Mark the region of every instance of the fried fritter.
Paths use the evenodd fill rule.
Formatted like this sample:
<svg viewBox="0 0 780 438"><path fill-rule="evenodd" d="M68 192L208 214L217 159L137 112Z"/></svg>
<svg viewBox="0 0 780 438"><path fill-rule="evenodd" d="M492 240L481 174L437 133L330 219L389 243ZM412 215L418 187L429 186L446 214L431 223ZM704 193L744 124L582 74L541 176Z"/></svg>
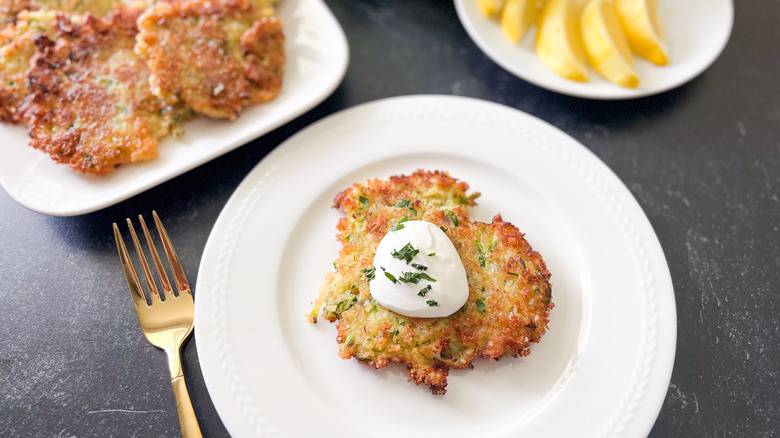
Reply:
<svg viewBox="0 0 780 438"><path fill-rule="evenodd" d="M123 4L123 0L19 0L0 0L0 20L5 23L14 22L17 14L23 11L28 11L49 10L66 13L90 13L98 17L102 17L106 15L118 5Z"/></svg>
<svg viewBox="0 0 780 438"><path fill-rule="evenodd" d="M409 176L394 176L388 181L374 180L354 185L336 196L335 205L347 215L338 222L338 238L344 247L335 263L336 271L328 274L308 319L314 323L320 313L331 322L337 321L339 355L346 360L354 356L360 363L380 368L391 362L405 363L412 382L428 385L434 394L445 394L449 368L466 369L478 357L494 360L506 356L527 356L531 343L539 342L547 327L549 312L552 307L550 274L541 256L534 251L517 228L497 215L491 223L472 222L468 217L467 208L474 205L475 195L467 196L468 184L458 181L443 172L429 172L420 170ZM456 248L466 269L469 286L469 298L461 310L445 318L411 318L388 310L371 298L368 280L362 270L372 266L377 246L386 233L404 216L414 220L424 220L443 227Z"/></svg>
<svg viewBox="0 0 780 438"><path fill-rule="evenodd" d="M52 11L39 11L33 12L23 11L19 15L15 23L8 24L0 33L0 41L4 42L0 50L0 120L7 122L16 123L21 120L23 103L30 94L30 90L25 83L25 77L30 65L30 60L35 52L34 40L43 34L55 41L58 37L58 31L54 23L59 13ZM62 15L61 20L66 19Z"/></svg>
<svg viewBox="0 0 780 438"><path fill-rule="evenodd" d="M98 17L106 16L110 12L116 7L124 3L122 0L0 0L0 24L5 23L14 22L17 14L23 11L52 10L65 13L90 13Z"/></svg>
<svg viewBox="0 0 780 438"><path fill-rule="evenodd" d="M139 20L139 33L136 48L138 54L148 59L151 70L152 91L165 102L172 104L182 101L197 111L212 117L235 119L242 108L252 103L269 101L278 95L281 86L285 59L283 35L280 22L266 2L243 0L191 0L173 3L159 3L149 9Z"/></svg>
<svg viewBox="0 0 780 438"><path fill-rule="evenodd" d="M87 14L83 24L74 24L58 17L54 24L65 37L53 41L44 35L36 38L37 53L33 56L27 78L33 97L25 111L24 119L27 123L32 146L48 153L56 162L69 164L71 168L79 172L101 175L111 173L118 164L145 161L157 156L158 138L169 133L183 113L181 109L165 105L152 94L148 84L149 70L145 61L134 53L136 21L142 10L135 8L120 8L102 20Z"/></svg>

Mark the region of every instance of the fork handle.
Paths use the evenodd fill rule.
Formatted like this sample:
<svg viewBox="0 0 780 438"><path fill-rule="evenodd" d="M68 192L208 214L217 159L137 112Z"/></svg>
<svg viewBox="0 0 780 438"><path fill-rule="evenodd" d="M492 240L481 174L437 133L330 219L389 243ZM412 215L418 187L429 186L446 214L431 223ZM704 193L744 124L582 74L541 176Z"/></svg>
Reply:
<svg viewBox="0 0 780 438"><path fill-rule="evenodd" d="M185 381L183 375L180 375L171 379L181 430L183 438L202 438L202 434L196 418L191 400L189 396Z"/></svg>

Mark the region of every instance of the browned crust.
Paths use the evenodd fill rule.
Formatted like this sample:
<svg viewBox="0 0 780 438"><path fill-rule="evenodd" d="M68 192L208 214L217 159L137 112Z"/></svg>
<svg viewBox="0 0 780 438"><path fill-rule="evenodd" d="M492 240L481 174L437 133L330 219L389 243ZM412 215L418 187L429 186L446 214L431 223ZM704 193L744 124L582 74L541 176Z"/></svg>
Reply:
<svg viewBox="0 0 780 438"><path fill-rule="evenodd" d="M57 27L63 36L55 42L43 35L36 39L37 52L32 59L27 81L34 96L25 111L31 146L46 152L55 162L67 164L74 170L83 173L105 175L113 171L117 165L148 160L157 156L157 138L168 131L153 128L151 118L160 117L163 107L147 86L148 68L143 60L132 53L136 31L135 22L141 11L133 8L123 8L103 19L87 16L82 25L58 19Z"/></svg>
<svg viewBox="0 0 780 438"><path fill-rule="evenodd" d="M446 173L419 170L411 175L391 177L388 181L374 180L354 185L336 196L335 203L346 215L338 224L338 236L342 246L335 272L328 275L310 319L315 320L321 305L326 319L337 322L338 340L341 358L358 358L362 364L383 367L392 362L405 363L412 382L428 385L435 394L445 393L449 368L466 369L477 357L493 360L506 356L526 356L530 345L539 341L546 330L552 304L551 297L550 274L541 256L534 250L515 226L496 215L491 223L471 222L466 209L475 204L473 196L467 196L468 185L451 177ZM469 283L469 298L463 309L446 318L409 318L380 307L370 298L368 281L360 270L372 266L376 245L398 220L413 213L396 205L403 199L410 199L417 214L413 219L422 219L443 227L455 246L465 266ZM336 305L353 296L356 303L340 313ZM447 211L451 211L457 219L458 225Z"/></svg>
<svg viewBox="0 0 780 438"><path fill-rule="evenodd" d="M139 20L140 31L136 51L147 58L152 72L151 83L154 93L168 103L184 102L196 111L212 117L235 119L243 108L254 102L263 102L274 98L281 88L284 59L284 39L278 19L262 16L263 12L247 0L193 0L175 3L161 3L148 10ZM232 35L235 26L246 26L241 35Z"/></svg>

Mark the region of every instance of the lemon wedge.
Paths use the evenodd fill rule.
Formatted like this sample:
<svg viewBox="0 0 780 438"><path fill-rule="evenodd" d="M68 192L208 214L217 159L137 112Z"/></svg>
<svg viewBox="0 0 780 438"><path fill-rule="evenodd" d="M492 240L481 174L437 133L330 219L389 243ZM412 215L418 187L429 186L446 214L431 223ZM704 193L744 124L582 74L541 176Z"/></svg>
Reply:
<svg viewBox="0 0 780 438"><path fill-rule="evenodd" d="M477 6L480 11L485 17L490 19L494 18L498 16L502 13L506 0L477 0Z"/></svg>
<svg viewBox="0 0 780 438"><path fill-rule="evenodd" d="M543 9L537 34L536 51L542 62L559 75L565 78L582 82L588 81L588 74L587 61L581 39L580 26L580 14L584 3L580 0L550 0Z"/></svg>
<svg viewBox="0 0 780 438"><path fill-rule="evenodd" d="M639 78L634 69L632 54L619 20L613 3L609 0L589 0L582 13L581 20L582 37L588 59L597 71L607 79L623 87L636 88L639 83Z"/></svg>
<svg viewBox="0 0 780 438"><path fill-rule="evenodd" d="M544 0L507 0L500 18L500 25L505 35L514 43L518 43L530 28L531 26L537 22L544 4Z"/></svg>
<svg viewBox="0 0 780 438"><path fill-rule="evenodd" d="M666 65L669 61L668 53L664 39L664 32L662 23L657 13L657 0L616 0L616 6L619 19L627 38L629 46L634 53L658 65Z"/></svg>

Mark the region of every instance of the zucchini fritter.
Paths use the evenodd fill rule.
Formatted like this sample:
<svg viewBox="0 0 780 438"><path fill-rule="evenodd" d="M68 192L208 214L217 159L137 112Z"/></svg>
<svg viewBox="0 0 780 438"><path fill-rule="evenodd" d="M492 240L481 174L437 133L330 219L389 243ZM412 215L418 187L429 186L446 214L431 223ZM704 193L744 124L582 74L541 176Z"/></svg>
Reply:
<svg viewBox="0 0 780 438"><path fill-rule="evenodd" d="M181 109L164 105L152 94L148 84L149 70L145 61L134 53L136 21L142 10L135 8L120 8L102 20L86 14L83 24L74 24L65 20L56 20L59 31L66 36L53 41L44 35L36 38L37 53L33 56L27 78L33 97L26 109L24 118L27 123L32 146L48 153L56 162L69 164L71 168L79 172L104 175L113 171L116 165L148 160L157 156L158 138L170 132L183 114Z"/></svg>
<svg viewBox="0 0 780 438"><path fill-rule="evenodd" d="M154 93L170 105L182 101L198 112L212 117L235 119L240 111L249 104L271 100L278 94L281 86L285 59L283 35L280 22L266 2L255 2L248 0L190 0L179 2L156 4L140 17L136 52L148 59L151 70L150 82Z"/></svg>
<svg viewBox="0 0 780 438"><path fill-rule="evenodd" d="M119 5L125 3L121 0L0 0L0 24L5 23L14 22L17 14L25 10L30 11L44 10L48 9L66 13L90 13L98 17L106 16L110 12Z"/></svg>
<svg viewBox="0 0 780 438"><path fill-rule="evenodd" d="M468 185L453 178L444 172L429 172L420 170L409 176L394 176L388 181L374 180L355 185L337 195L334 205L347 215L338 222L338 238L343 246L335 263L336 271L328 274L309 317L315 323L320 312L331 322L337 321L339 355L346 360L354 356L360 363L380 368L391 362L405 363L412 382L428 385L434 394L445 394L449 368L466 369L478 357L494 360L506 356L527 356L531 343L538 342L547 329L549 312L552 307L550 274L540 254L534 251L517 228L496 215L492 223L473 222L468 218L467 208L475 204L476 195L467 196ZM469 286L469 298L461 310L445 318L411 318L388 310L373 300L369 290L369 282L362 270L372 266L377 246L385 234L404 216L414 220L424 220L443 227L455 246L466 269Z"/></svg>

